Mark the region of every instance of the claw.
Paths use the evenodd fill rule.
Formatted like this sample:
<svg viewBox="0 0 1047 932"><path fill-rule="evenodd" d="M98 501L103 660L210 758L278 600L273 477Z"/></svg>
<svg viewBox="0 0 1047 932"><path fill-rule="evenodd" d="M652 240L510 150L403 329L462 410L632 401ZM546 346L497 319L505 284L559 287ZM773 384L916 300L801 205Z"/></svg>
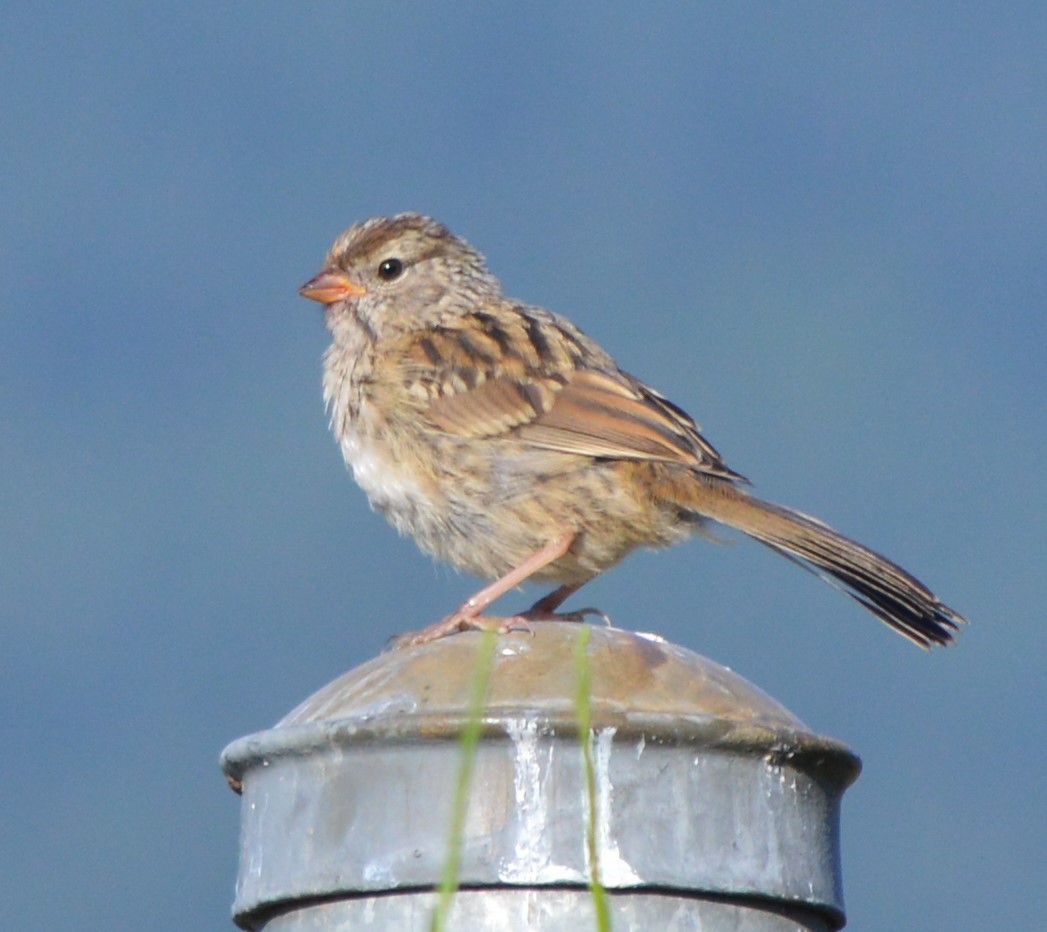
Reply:
<svg viewBox="0 0 1047 932"><path fill-rule="evenodd" d="M501 619L502 623L496 630L501 634L505 634L516 631L528 634L533 638L535 632L527 619L519 614Z"/></svg>
<svg viewBox="0 0 1047 932"><path fill-rule="evenodd" d="M589 607L570 612L560 613L542 609L540 601L529 610L508 617L476 615L469 603L437 622L419 630L395 635L387 640L383 651L397 650L425 644L467 630L495 631L499 634L522 632L534 637L533 623L553 621L581 623L589 616L594 616L602 620L609 627L612 623L610 617L600 609Z"/></svg>
<svg viewBox="0 0 1047 932"><path fill-rule="evenodd" d="M592 616L600 619L607 627L612 627L613 623L609 615L602 610L595 607L590 606L566 613L562 613L557 616L559 620L565 620L575 622L584 622L587 616Z"/></svg>
<svg viewBox="0 0 1047 932"><path fill-rule="evenodd" d="M470 630L489 631L505 634L515 631L523 631L533 636L533 631L526 618L519 616L502 617L494 616L472 615L458 611L431 625L416 631L403 633L392 637L386 642L385 651L396 650L425 644L451 635Z"/></svg>

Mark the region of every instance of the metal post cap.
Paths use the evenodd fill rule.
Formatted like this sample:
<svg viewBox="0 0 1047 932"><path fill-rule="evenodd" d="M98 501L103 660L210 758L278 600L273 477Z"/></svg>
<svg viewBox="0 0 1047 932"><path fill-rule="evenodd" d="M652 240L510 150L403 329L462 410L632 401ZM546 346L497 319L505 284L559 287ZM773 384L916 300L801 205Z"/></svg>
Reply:
<svg viewBox="0 0 1047 932"><path fill-rule="evenodd" d="M830 930L843 926L838 830L840 798L861 769L857 757L839 742L815 734L777 702L722 666L653 635L595 626L588 633L592 749L596 781L596 859L616 929ZM280 932L347 928L426 929L447 852L449 819L461 754L460 742L482 635L471 632L381 655L321 688L272 729L233 742L222 755L223 769L243 795L241 854L234 915L243 928ZM592 914L586 836L588 801L577 725L577 624L545 623L498 637L462 841L459 882L450 929L579 929Z"/></svg>

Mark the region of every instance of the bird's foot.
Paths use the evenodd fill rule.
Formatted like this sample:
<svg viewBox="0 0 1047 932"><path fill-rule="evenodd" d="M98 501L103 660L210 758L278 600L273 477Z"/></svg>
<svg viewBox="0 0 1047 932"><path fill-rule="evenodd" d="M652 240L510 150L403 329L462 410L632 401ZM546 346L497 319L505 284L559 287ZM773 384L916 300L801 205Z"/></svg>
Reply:
<svg viewBox="0 0 1047 932"><path fill-rule="evenodd" d="M606 625L611 626L611 619L606 613L596 607L587 607L568 612L559 612L544 610L537 603L534 607L505 620L519 622L525 624L543 622L559 622L582 623L591 615L601 619Z"/></svg>
<svg viewBox="0 0 1047 932"><path fill-rule="evenodd" d="M470 630L483 631L494 631L500 634L504 634L514 631L521 631L533 635L533 631L530 626L526 617L522 616L503 617L474 614L463 609L459 609L440 620L417 631L403 633L390 638L386 645L386 650L394 650L426 644L457 633Z"/></svg>
<svg viewBox="0 0 1047 932"><path fill-rule="evenodd" d="M464 606L440 620L419 630L393 636L386 643L386 650L394 650L423 645L463 631L494 631L500 634L521 632L534 636L533 623L560 622L581 623L594 616L600 619L607 625L611 625L611 618L599 608L587 607L569 612L556 612L542 608L540 601L526 611L507 617L482 615L469 611L468 607Z"/></svg>

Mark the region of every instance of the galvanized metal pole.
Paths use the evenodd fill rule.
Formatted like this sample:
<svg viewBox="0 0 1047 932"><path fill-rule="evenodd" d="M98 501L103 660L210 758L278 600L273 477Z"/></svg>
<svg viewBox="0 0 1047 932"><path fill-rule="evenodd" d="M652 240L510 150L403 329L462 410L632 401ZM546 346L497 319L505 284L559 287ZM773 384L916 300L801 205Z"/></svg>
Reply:
<svg viewBox="0 0 1047 932"><path fill-rule="evenodd" d="M593 799L578 736L576 647L581 625L543 622L530 633L499 635L460 842L460 870L448 930L597 930L596 901L588 886L594 861L607 896L611 929L620 930L833 930L844 926L838 833L840 799L861 765L839 742L816 735L776 702L722 666L653 636L594 626L588 633ZM272 729L240 739L224 750L222 767L243 798L241 850L233 918L242 928L278 932L346 929L427 930L447 855L451 809L462 756L461 735L482 634L463 633L424 646L383 654L321 689Z"/></svg>

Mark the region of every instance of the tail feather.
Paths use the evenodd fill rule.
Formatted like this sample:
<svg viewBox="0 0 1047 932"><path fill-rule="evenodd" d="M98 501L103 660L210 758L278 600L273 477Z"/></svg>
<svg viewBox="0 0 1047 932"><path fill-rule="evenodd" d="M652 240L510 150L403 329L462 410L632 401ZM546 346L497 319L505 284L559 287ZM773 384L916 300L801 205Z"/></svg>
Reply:
<svg viewBox="0 0 1047 932"><path fill-rule="evenodd" d="M896 564L872 550L844 536L816 519L794 510L755 498L742 490L725 484L706 485L694 509L703 516L734 527L818 576L856 601L902 635L923 648L949 644L966 619L941 601L921 582Z"/></svg>

